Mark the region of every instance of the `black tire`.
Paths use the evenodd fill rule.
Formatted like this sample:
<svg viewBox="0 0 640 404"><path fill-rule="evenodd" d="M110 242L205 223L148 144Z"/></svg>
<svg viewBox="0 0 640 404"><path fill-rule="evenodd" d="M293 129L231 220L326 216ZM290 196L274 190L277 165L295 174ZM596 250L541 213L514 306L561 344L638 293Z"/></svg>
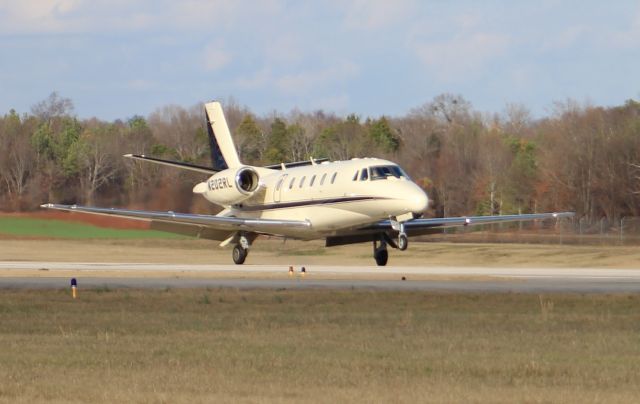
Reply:
<svg viewBox="0 0 640 404"><path fill-rule="evenodd" d="M398 246L399 250L403 251L407 249L408 247L408 239L406 235L407 234L400 234L398 238Z"/></svg>
<svg viewBox="0 0 640 404"><path fill-rule="evenodd" d="M236 245L233 250L232 255L233 260L235 264L239 265L243 264L248 254L248 250L241 247L242 246Z"/></svg>
<svg viewBox="0 0 640 404"><path fill-rule="evenodd" d="M385 250L376 251L374 254L374 258L378 266L384 266L387 264L388 258L388 252L385 248Z"/></svg>

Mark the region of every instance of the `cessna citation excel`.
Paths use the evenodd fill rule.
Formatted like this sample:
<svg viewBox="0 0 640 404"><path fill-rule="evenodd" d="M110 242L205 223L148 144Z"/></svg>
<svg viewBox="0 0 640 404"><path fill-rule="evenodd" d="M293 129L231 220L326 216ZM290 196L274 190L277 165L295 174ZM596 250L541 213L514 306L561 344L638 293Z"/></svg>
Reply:
<svg viewBox="0 0 640 404"><path fill-rule="evenodd" d="M388 246L405 251L408 246L408 237L439 232L440 228L502 222L557 218L573 216L572 212L513 215L434 218L420 218L430 202L427 196L396 163L378 158L364 158L339 161L313 160L269 166L250 166L241 164L219 101L204 104L213 165L208 167L159 159L142 155L126 154L127 158L199 172L209 178L193 186L193 192L224 208L219 214L214 215L88 207L74 205L44 204L43 208L116 216L148 221L153 229L221 241L220 246L234 244L232 256L236 264L244 263L251 245L258 235L270 235L304 240L325 239L327 247L372 241L374 258L378 266L386 265L388 258Z"/></svg>

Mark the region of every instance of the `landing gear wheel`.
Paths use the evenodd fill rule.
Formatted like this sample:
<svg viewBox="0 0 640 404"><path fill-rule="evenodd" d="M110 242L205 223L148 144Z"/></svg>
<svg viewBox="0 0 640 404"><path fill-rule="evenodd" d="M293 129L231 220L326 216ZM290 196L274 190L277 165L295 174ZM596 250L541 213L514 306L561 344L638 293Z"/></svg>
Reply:
<svg viewBox="0 0 640 404"><path fill-rule="evenodd" d="M408 239L406 235L407 234L401 233L398 238L398 249L402 251L406 250L408 247Z"/></svg>
<svg viewBox="0 0 640 404"><path fill-rule="evenodd" d="M388 251L385 249L381 250L379 250L374 252L374 258L378 266L384 266L387 264L388 258Z"/></svg>
<svg viewBox="0 0 640 404"><path fill-rule="evenodd" d="M243 264L248 254L248 249L246 249L240 246L241 245L236 245L233 250L232 255L232 256L234 263L239 265Z"/></svg>

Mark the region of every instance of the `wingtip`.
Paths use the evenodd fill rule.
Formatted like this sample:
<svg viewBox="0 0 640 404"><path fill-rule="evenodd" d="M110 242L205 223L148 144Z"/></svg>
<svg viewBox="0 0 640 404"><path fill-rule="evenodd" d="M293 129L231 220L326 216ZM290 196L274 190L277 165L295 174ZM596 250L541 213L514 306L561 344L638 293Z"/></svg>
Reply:
<svg viewBox="0 0 640 404"><path fill-rule="evenodd" d="M133 156L133 154L129 153L128 154L124 154L123 157L130 158L134 157Z"/></svg>
<svg viewBox="0 0 640 404"><path fill-rule="evenodd" d="M53 207L53 204L49 203L45 203L47 204L41 204L40 207L43 208L49 208Z"/></svg>

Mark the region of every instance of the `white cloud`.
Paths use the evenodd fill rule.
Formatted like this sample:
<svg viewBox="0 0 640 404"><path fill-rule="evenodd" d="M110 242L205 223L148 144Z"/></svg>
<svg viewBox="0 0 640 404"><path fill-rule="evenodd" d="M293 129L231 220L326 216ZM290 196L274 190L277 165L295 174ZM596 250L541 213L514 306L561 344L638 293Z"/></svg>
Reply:
<svg viewBox="0 0 640 404"><path fill-rule="evenodd" d="M234 85L241 89L250 90L255 90L263 88L273 81L272 75L270 69L266 68L257 71L252 75L248 77L241 77L236 80Z"/></svg>
<svg viewBox="0 0 640 404"><path fill-rule="evenodd" d="M322 97L310 100L308 103L308 108L315 110L322 110L336 112L338 113L347 112L350 106L350 97L344 93L332 95L326 97Z"/></svg>
<svg viewBox="0 0 640 404"><path fill-rule="evenodd" d="M504 35L482 32L476 32L467 34L459 34L447 40L435 41L427 41L413 44L412 48L419 59L442 79L459 79L461 75L472 74L482 69L487 64L506 53L510 44L509 38Z"/></svg>
<svg viewBox="0 0 640 404"><path fill-rule="evenodd" d="M166 8L161 6L156 7L150 2L132 2L124 0L22 0L13 2L7 2L0 4L0 33L11 34L50 34L65 33L112 32L116 30L138 30L156 26L162 26L163 22L169 20L169 15L162 16L161 11Z"/></svg>
<svg viewBox="0 0 640 404"><path fill-rule="evenodd" d="M358 68L355 64L348 62L343 63L319 70L305 71L300 73L284 75L278 78L275 82L276 88L282 92L292 94L303 94L313 89L343 81L358 74Z"/></svg>
<svg viewBox="0 0 640 404"><path fill-rule="evenodd" d="M263 51L264 55L264 60L269 64L287 65L296 64L304 60L305 56L309 48L309 44L300 39L302 38L291 35L279 35L274 38L270 38L264 45Z"/></svg>
<svg viewBox="0 0 640 404"><path fill-rule="evenodd" d="M248 8L244 3L219 0L186 0L182 1L158 0L141 0L137 1L121 0L25 0L13 1L3 0L0 4L0 33L13 34L72 33L128 31L137 31L147 29L177 29L195 31L208 31L213 27L232 27ZM264 12L276 8L270 4L278 2L273 1L250 7L253 13Z"/></svg>
<svg viewBox="0 0 640 404"><path fill-rule="evenodd" d="M345 24L348 28L368 30L376 30L394 25L411 15L416 5L414 0L397 0L393 1L385 0L356 0L348 3L345 16ZM339 7L344 3L338 2Z"/></svg>
<svg viewBox="0 0 640 404"><path fill-rule="evenodd" d="M587 36L590 30L586 27L581 25L576 25L568 27L557 33L555 32L548 33L541 41L541 49L546 51L553 50L564 50L576 45L576 43Z"/></svg>
<svg viewBox="0 0 640 404"><path fill-rule="evenodd" d="M139 91L146 91L151 90L157 88L157 86L155 82L145 79L135 79L128 81L128 87L131 89Z"/></svg>
<svg viewBox="0 0 640 404"><path fill-rule="evenodd" d="M222 41L219 40L209 44L204 48L203 55L204 68L209 71L213 71L218 70L222 68L231 62L232 58L231 53L226 50Z"/></svg>
<svg viewBox="0 0 640 404"><path fill-rule="evenodd" d="M626 49L636 49L640 48L640 9L637 9L627 29L615 31L606 36L605 43L601 44L605 47L612 47Z"/></svg>
<svg viewBox="0 0 640 404"><path fill-rule="evenodd" d="M233 85L240 89L255 91L266 89L288 96L307 96L311 93L320 91L323 92L328 88L334 88L336 84L343 82L359 74L359 69L354 63L346 62L339 65L328 67L324 69L308 70L293 74L276 75L270 67L266 67L256 71L253 75L236 79ZM340 98L316 98L317 101L311 106L323 107L330 104L345 106L349 99L341 96Z"/></svg>
<svg viewBox="0 0 640 404"><path fill-rule="evenodd" d="M82 7L82 0L23 0L21 1L7 1L0 4L0 32L11 33L46 32L56 32L63 31L70 28L64 24L70 19L70 15Z"/></svg>
<svg viewBox="0 0 640 404"><path fill-rule="evenodd" d="M169 2L163 16L163 20L168 24L172 26L176 25L180 28L186 28L192 30L204 30L213 27L223 27L227 28L233 25L237 18L242 15L242 11L243 7L240 2L217 0L186 0L182 1Z"/></svg>

